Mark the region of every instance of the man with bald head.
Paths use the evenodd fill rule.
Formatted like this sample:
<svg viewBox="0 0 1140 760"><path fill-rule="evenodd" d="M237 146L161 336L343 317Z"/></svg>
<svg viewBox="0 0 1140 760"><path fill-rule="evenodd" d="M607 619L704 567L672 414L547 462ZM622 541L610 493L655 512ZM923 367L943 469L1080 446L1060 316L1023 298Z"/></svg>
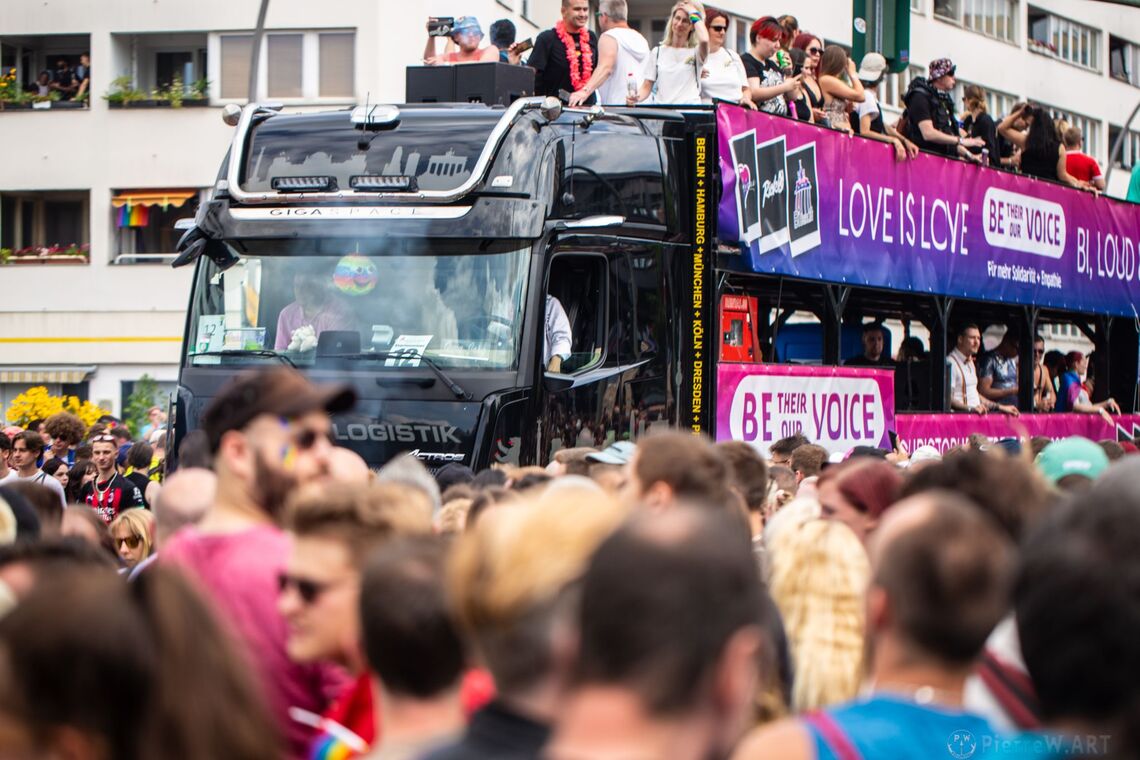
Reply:
<svg viewBox="0 0 1140 760"><path fill-rule="evenodd" d="M870 692L853 702L755 729L733 756L738 760L767 757L810 760L861 756L865 760L912 757L970 756L994 730L985 719L962 708L963 685L994 626L1008 610L1013 567L1012 546L993 521L971 502L947 491L931 491L903 500L886 513L868 546L873 575L865 596L865 634Z"/></svg>
<svg viewBox="0 0 1140 760"><path fill-rule="evenodd" d="M153 508L155 519L154 552L132 570L128 579L132 580L157 560L158 552L174 534L187 525L196 525L204 516L214 501L216 489L216 475L210 470L202 468L182 468L167 477L157 495Z"/></svg>

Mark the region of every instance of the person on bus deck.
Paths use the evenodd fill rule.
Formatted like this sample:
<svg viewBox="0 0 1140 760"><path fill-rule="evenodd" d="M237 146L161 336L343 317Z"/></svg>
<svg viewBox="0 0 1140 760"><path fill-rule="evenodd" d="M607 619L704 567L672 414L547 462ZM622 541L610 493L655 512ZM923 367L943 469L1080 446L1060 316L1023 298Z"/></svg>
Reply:
<svg viewBox="0 0 1140 760"><path fill-rule="evenodd" d="M860 355L851 357L844 361L844 366L859 367L894 367L893 363L888 355L884 353L885 339L884 333L881 323L873 322L863 325L862 338L863 351Z"/></svg>
<svg viewBox="0 0 1140 760"><path fill-rule="evenodd" d="M984 352L980 357L978 372L978 388L980 395L993 402L1017 405L1019 387L1018 380L1020 340L1014 329L1007 329L1000 342L993 350Z"/></svg>
<svg viewBox="0 0 1140 760"><path fill-rule="evenodd" d="M541 31L534 40L534 46L526 64L536 71L535 96L559 96L559 92L574 93L590 81L599 55L597 35L589 28L590 4L588 0L561 0L560 17L554 28ZM518 48L520 43L515 43L507 52L514 63L521 52ZM593 105L597 100L592 97L585 101L585 105Z"/></svg>
<svg viewBox="0 0 1140 760"><path fill-rule="evenodd" d="M715 9L708 9L707 24L710 38L708 56L702 69L700 83L702 102L711 104L718 100L736 103L744 107L755 110L755 106L751 100L751 90L742 60L738 54L725 44L729 19L723 12Z"/></svg>
<svg viewBox="0 0 1140 760"><path fill-rule="evenodd" d="M980 160L980 155L976 156L967 149L984 147L984 140L974 137L964 138L960 135L951 94L956 84L956 66L949 57L932 60L929 66L929 78L916 77L911 81L904 99L906 109L903 115L908 127L901 131L922 150L941 154L950 157L957 156L975 161Z"/></svg>
<svg viewBox="0 0 1140 760"><path fill-rule="evenodd" d="M702 3L681 1L673 4L664 40L647 56L643 70L643 80L637 93L628 95L625 104L632 106L651 98L651 102L660 105L689 105L701 103L701 72L708 59L710 48L710 36L704 20L704 8Z"/></svg>
<svg viewBox="0 0 1140 760"><path fill-rule="evenodd" d="M786 78L782 69L774 59L784 35L784 30L773 16L765 16L754 22L749 30L750 50L741 56L748 78L752 100L759 110L776 115L788 115L787 97L800 87L805 78L803 73Z"/></svg>
<svg viewBox="0 0 1140 760"><path fill-rule="evenodd" d="M1035 412L1052 412L1056 404L1057 397L1051 372L1044 362L1045 350L1045 343L1042 336L1036 335L1034 345L1033 406Z"/></svg>
<svg viewBox="0 0 1140 760"><path fill-rule="evenodd" d="M836 45L828 45L824 50L817 72L819 84L823 93L824 103L823 109L829 126L834 129L849 132L853 131L848 113L865 100L865 90L859 77L856 66L843 47Z"/></svg>
<svg viewBox="0 0 1140 760"><path fill-rule="evenodd" d="M1121 414L1121 409L1112 397L1100 402L1091 403L1091 388L1086 386L1086 382L1091 383L1093 379L1090 372L1090 358L1079 351L1071 351L1066 356L1066 371L1060 376L1060 387L1056 402L1056 411L1090 414L1099 414L1109 425L1116 426L1110 414Z"/></svg>
<svg viewBox="0 0 1140 760"><path fill-rule="evenodd" d="M1092 189L1091 185L1069 174L1065 150L1050 112L1041 105L1022 103L1003 119L998 128L999 133L1021 150L1020 169L1023 174L1047 180L1061 182L1080 189ZM1022 119L1027 125L1026 131L1019 131L1013 126L1018 119Z"/></svg>
<svg viewBox="0 0 1140 760"><path fill-rule="evenodd" d="M429 33L424 51L424 64L431 65L494 62L500 59L499 49L493 45L480 48L484 35L477 19L473 16L464 16L456 19L449 38L457 49L438 54L436 50L436 37Z"/></svg>
<svg viewBox="0 0 1140 760"><path fill-rule="evenodd" d="M960 328L957 334L956 348L945 358L948 371L948 389L951 411L985 414L994 410L1017 417L1019 412L1016 406L997 403L981 396L978 391L978 377L975 361L981 346L981 332L977 325L970 323Z"/></svg>
<svg viewBox="0 0 1140 760"><path fill-rule="evenodd" d="M650 52L650 46L643 35L628 25L628 8L626 0L601 0L597 17L599 28L603 31L598 42L599 59L591 77L582 87L570 95L569 106L574 107L585 103L593 93L597 92L597 102L601 105L623 105L629 92L631 82L634 88L640 88L644 63Z"/></svg>
<svg viewBox="0 0 1140 760"><path fill-rule="evenodd" d="M567 315L560 301L555 297L548 294L546 298L544 322L543 365L548 372L560 373L562 362L569 358L572 351L572 329Z"/></svg>
<svg viewBox="0 0 1140 760"><path fill-rule="evenodd" d="M867 138L890 144L894 150L896 160L900 161L917 156L919 147L898 133L893 126L886 123L876 94L879 86L888 72L887 60L878 52L868 52L863 58L856 74L863 86L864 100L856 106L854 114L856 133Z"/></svg>
<svg viewBox="0 0 1140 760"><path fill-rule="evenodd" d="M331 291L328 278L312 273L297 273L294 277L294 289L295 301L284 308L278 317L275 345L275 350L307 350L315 347L319 335L326 330L336 330L353 329L351 313L337 300Z"/></svg>
<svg viewBox="0 0 1140 760"><path fill-rule="evenodd" d="M1083 151L1083 134L1081 128L1074 126L1070 126L1062 133L1062 139L1066 161L1066 168L1069 174L1078 180L1086 182L1096 190L1103 192L1106 187L1103 173L1096 159Z"/></svg>

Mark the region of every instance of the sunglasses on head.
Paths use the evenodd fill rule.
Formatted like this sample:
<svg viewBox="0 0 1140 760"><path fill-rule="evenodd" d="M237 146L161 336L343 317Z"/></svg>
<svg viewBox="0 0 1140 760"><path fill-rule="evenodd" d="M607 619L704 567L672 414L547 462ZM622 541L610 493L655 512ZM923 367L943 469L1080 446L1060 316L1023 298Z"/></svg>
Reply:
<svg viewBox="0 0 1140 760"><path fill-rule="evenodd" d="M328 587L328 584L323 584L312 580L289 575L281 572L278 576L278 590L282 595L290 588L294 588L301 599L306 605L312 605Z"/></svg>
<svg viewBox="0 0 1140 760"><path fill-rule="evenodd" d="M104 442L113 442L116 440L114 436L110 434L101 434L94 436L90 439L89 443Z"/></svg>
<svg viewBox="0 0 1140 760"><path fill-rule="evenodd" d="M133 535L127 537L115 538L114 541L116 547L121 545L124 543L132 550L137 548L141 542L141 538Z"/></svg>

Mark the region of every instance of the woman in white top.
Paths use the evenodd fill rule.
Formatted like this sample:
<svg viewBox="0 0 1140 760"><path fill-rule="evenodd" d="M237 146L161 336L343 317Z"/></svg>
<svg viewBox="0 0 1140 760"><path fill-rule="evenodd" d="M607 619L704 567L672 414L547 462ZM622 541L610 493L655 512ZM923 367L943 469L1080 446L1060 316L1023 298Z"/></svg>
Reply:
<svg viewBox="0 0 1140 760"><path fill-rule="evenodd" d="M743 63L739 55L724 45L727 31L728 17L719 10L709 9L705 22L709 35L709 53L701 73L701 88L702 102L708 104L718 100L736 102L743 106L755 109L751 99L749 84Z"/></svg>
<svg viewBox="0 0 1140 760"><path fill-rule="evenodd" d="M669 25L663 42L652 51L646 61L645 75L636 97L627 97L627 105L635 105L646 100L653 94L653 102L657 104L682 104L691 105L701 103L700 71L708 56L709 48L709 34L704 22L704 8L698 1L687 2L683 0L674 4Z"/></svg>

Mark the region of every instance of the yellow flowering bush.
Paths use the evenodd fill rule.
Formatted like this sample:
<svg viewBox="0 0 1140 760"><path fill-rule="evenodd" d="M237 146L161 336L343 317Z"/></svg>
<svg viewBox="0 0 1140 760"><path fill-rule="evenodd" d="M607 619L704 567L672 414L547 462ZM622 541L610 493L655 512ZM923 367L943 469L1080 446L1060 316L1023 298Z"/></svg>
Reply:
<svg viewBox="0 0 1140 760"><path fill-rule="evenodd" d="M37 386L27 390L13 400L6 413L6 418L9 423L23 427L32 420L45 419L53 414L63 411L71 412L77 416L89 427L101 416L110 413L89 401L81 401L75 396L52 396L44 386Z"/></svg>

